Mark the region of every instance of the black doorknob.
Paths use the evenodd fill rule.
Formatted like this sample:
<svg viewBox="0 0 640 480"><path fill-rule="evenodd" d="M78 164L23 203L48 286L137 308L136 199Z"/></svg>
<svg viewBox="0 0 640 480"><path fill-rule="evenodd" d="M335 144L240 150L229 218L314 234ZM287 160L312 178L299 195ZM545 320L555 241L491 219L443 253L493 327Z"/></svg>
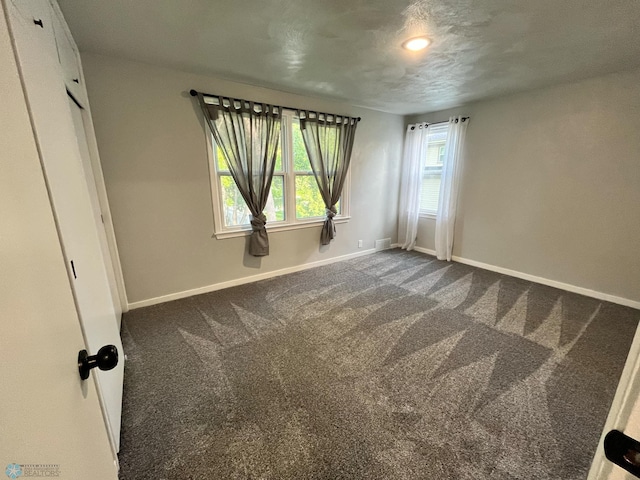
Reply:
<svg viewBox="0 0 640 480"><path fill-rule="evenodd" d="M612 430L605 436L604 443L604 450L606 458L635 476L640 478L640 442L632 438L617 430Z"/></svg>
<svg viewBox="0 0 640 480"><path fill-rule="evenodd" d="M81 379L86 380L89 376L91 369L97 367L101 370L105 371L113 369L118 364L118 351L115 345L106 345L99 349L97 355L89 356L87 350L81 350L78 355L78 366Z"/></svg>

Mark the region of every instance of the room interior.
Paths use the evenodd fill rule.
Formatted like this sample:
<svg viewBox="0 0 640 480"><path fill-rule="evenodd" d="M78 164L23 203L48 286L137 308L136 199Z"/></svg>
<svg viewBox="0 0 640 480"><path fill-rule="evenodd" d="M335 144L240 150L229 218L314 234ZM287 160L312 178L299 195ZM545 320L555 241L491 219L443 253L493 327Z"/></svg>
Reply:
<svg viewBox="0 0 640 480"><path fill-rule="evenodd" d="M608 29L614 19L599 18L600 39L589 29L579 51L603 51L599 75L574 71L565 74L569 46L557 53L544 68L561 70L550 85L522 93L511 93L520 87L504 88L509 94L486 100L457 98L448 101L465 105L447 112L436 103L430 114L419 102L403 115L368 110L316 94L296 95L251 84L244 77L237 83L213 74L188 73L160 60L131 61L134 46L125 51L126 22L119 27L103 20L109 14L94 5L62 2L63 10L82 51L84 36L88 37L82 60L113 215L129 303L135 304L240 278L358 252L357 240L363 239L363 249L373 249L375 240L390 238L396 243L397 203L404 131L407 123L447 120L452 113L481 113L483 121L470 123L467 149L482 152L482 159L468 163L461 191L454 253L460 257L635 301L640 300L635 283L640 261L633 253L639 227L632 214L638 202L633 152L638 148L632 127L636 108L638 76L633 54L638 42L616 36L632 35L633 28ZM272 247L286 250L286 255L276 252L263 260L259 270L235 260L243 255L243 240L211 241L212 221L210 193L202 121L187 93L190 88L242 98L360 116L351 174L352 212L370 209L375 215L352 215L330 252L320 253L309 244L315 232L304 230L276 234ZM430 70L429 55L445 56L435 50L456 47L436 44L421 57L402 57L407 71L423 69L425 87L439 74ZM616 21L633 22L635 10L624 1L619 8L605 6L590 15L615 15ZM418 246L433 250L433 223L426 219L420 223ZM616 156L618 167L605 173L607 181L602 192L596 162L607 156ZM517 80L531 73L537 65L507 64L502 69L513 68ZM554 47L540 38L536 61L543 63ZM126 15L142 24L150 11L141 5ZM578 57L576 70L596 69L595 61ZM167 36L187 22L186 13L166 29ZM476 77L505 75L475 65ZM505 44L520 32L492 32L492 36L504 35ZM504 140L494 150L489 148L499 131ZM386 48L403 55L398 41ZM149 38L139 53L160 56L161 52L147 53ZM189 39L181 47L186 51L197 40ZM384 196L377 194L383 181L388 189ZM439 82L432 97L443 96ZM592 167L572 173L588 161ZM617 70L609 66L615 59L620 62ZM364 75L348 84L367 81ZM564 161L560 166L554 160L560 154ZM602 246L615 242L604 254ZM563 13L570 17L576 12L569 9ZM408 92L394 93L411 98Z"/></svg>
<svg viewBox="0 0 640 480"><path fill-rule="evenodd" d="M89 401L117 404L117 414L106 414L102 457L116 460L117 475L106 466L93 478L488 478L620 479L622 470L603 462L602 433L622 425L613 410L627 397L619 379L630 378L640 306L640 135L640 44L637 40L640 5L634 1L505 3L432 0L342 3L329 1L191 2L57 0L48 14L64 23L50 35L67 34L78 73L67 75L53 104L65 109L73 142L90 190L85 194L105 292L121 361L113 372L93 370ZM250 223L228 227L221 218L220 174L211 128L192 89L210 98L238 99L290 109L294 132L303 111L359 119L332 242L320 245L324 216L267 223L269 255L250 255ZM440 260L436 243L439 213L422 211L415 215L417 234L410 249L403 249L402 202L410 127L445 124L454 118L466 119L450 261ZM15 52L15 78L21 78L46 186L70 285L65 294L75 305L84 333L80 260L71 262L74 240L66 236L53 167L43 157L63 152L47 145L45 100L51 93L31 85L45 70L29 62L28 38L15 19L39 20L45 11L4 0L8 52ZM428 38L425 50L409 51L402 43L417 36ZM93 355L104 342L84 335L85 348ZM298 179L290 165L281 176L284 183ZM293 190L285 190L285 201L296 207ZM624 432L639 437L640 429L630 426Z"/></svg>

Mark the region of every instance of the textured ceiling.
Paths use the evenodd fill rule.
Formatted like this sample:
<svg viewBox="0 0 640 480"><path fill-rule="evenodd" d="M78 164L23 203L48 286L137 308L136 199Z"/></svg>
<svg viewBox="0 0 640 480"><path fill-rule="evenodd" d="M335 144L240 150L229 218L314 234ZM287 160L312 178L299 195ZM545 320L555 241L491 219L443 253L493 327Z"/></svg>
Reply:
<svg viewBox="0 0 640 480"><path fill-rule="evenodd" d="M337 0L58 0L81 51L106 54L292 92L335 99L388 112L407 114L439 110L474 100L607 73L640 66L640 0ZM434 41L425 52L406 52L399 46L407 37L426 34Z"/></svg>

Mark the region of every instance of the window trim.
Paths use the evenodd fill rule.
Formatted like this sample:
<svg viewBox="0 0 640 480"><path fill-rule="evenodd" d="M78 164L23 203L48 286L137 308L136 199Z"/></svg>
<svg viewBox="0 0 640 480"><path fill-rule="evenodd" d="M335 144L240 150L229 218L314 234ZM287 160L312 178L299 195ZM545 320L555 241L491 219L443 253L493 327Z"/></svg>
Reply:
<svg viewBox="0 0 640 480"><path fill-rule="evenodd" d="M289 138L292 134L293 122L295 111L283 109L282 116L282 136L280 141L283 142L282 154L283 172L278 174L284 175L285 221L267 222L266 228L268 232L276 232L323 226L325 220L325 216L302 219L297 218L295 212L295 174L293 159L293 139ZM252 231L250 224L240 226L226 227L223 220L222 211L222 196L214 151L214 141L212 133L206 128L207 151L210 189L214 229L212 237L219 239L232 238L249 235ZM350 220L350 201L351 167L346 175L340 202L340 214L334 217L334 224L345 223Z"/></svg>
<svg viewBox="0 0 640 480"><path fill-rule="evenodd" d="M314 227L321 227L324 223L324 218L322 219L312 219L314 220L304 222L300 221L295 224L290 224L284 225L279 221L277 226L273 226L275 222L267 223L267 231L271 233ZM227 228L227 231L215 233L212 235L217 239L223 239L232 238L250 235L252 231L251 227L245 226L233 229ZM334 217L334 224L347 223L351 217L349 216L336 217Z"/></svg>

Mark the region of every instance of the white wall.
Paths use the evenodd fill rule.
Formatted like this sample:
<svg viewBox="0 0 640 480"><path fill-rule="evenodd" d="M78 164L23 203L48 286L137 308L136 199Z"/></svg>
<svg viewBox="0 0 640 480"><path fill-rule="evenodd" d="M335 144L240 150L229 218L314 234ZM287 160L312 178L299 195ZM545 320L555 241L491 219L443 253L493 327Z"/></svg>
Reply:
<svg viewBox="0 0 640 480"><path fill-rule="evenodd" d="M375 239L390 238L396 242L397 206L400 158L404 133L404 119L400 116L363 109L341 104L103 56L83 54L82 59L104 174L129 302L133 303L262 273L353 253L373 248ZM187 92L191 89L290 106L361 116L352 157L351 218L350 223L337 225L338 235L328 248L319 248L320 227L270 233L270 256L261 258L247 256L245 237L217 240L212 237L213 225L204 126L198 106ZM363 250L356 247L359 239L365 240Z"/></svg>
<svg viewBox="0 0 640 480"><path fill-rule="evenodd" d="M452 110L408 117L407 122L447 120L450 114L471 115L467 136L467 160L462 180L455 234L454 255L633 300L640 301L640 137L640 69L476 103ZM420 219L418 246L434 249L435 220Z"/></svg>

